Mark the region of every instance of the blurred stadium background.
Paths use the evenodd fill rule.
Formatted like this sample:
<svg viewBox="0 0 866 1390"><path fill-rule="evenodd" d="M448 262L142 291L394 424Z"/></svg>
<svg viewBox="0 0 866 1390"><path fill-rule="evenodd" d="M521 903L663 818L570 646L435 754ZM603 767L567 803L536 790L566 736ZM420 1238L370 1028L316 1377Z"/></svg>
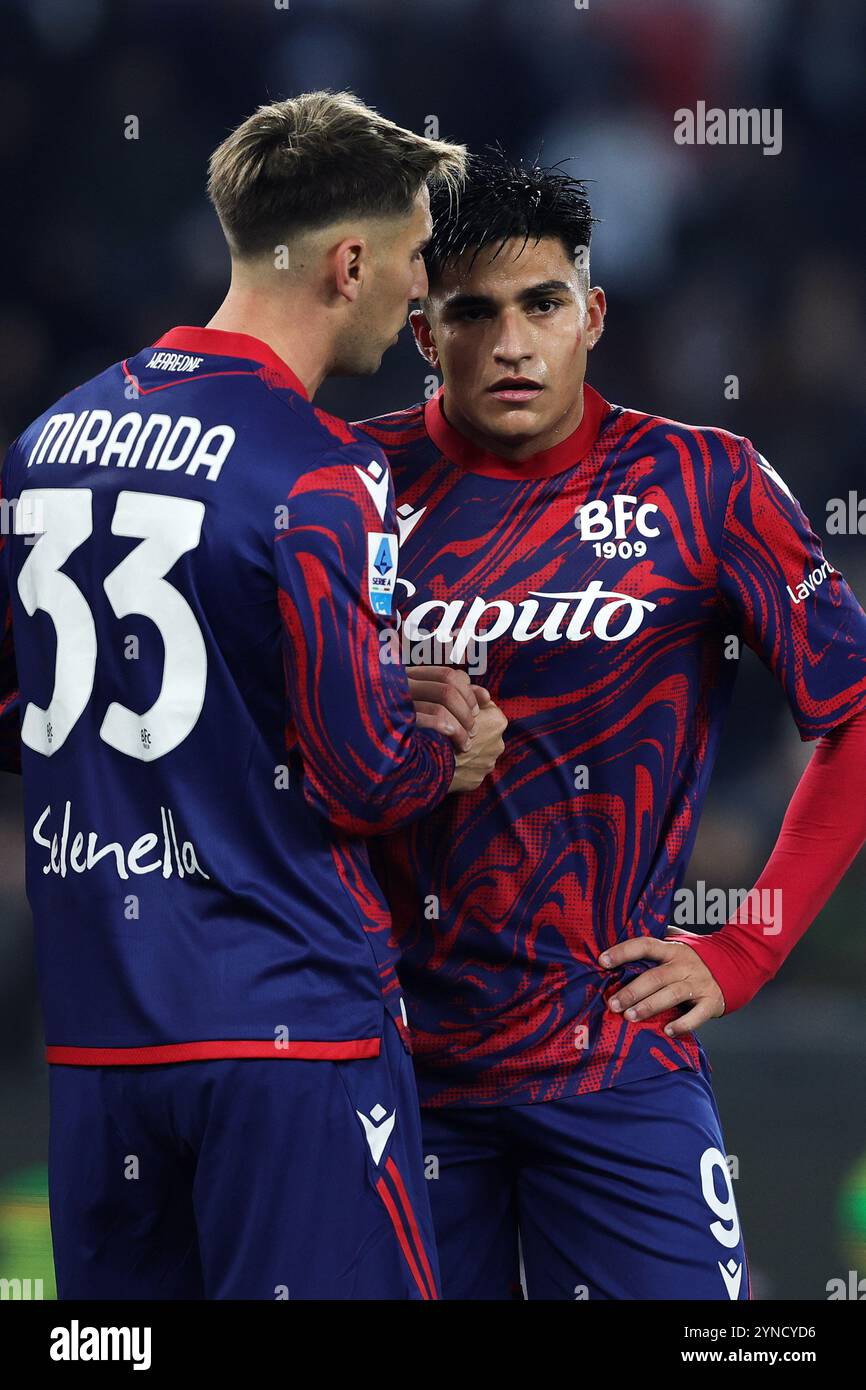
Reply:
<svg viewBox="0 0 866 1390"><path fill-rule="evenodd" d="M349 87L397 122L479 146L498 140L514 156L543 158L591 180L597 227L591 278L609 293L608 329L588 375L608 399L696 423L720 424L750 437L798 495L817 532L826 537L829 502L863 486L866 431L863 190L857 171L866 135L866 8L854 0L588 0L415 0L139 0L0 0L0 158L6 210L0 225L5 275L0 308L0 446L60 394L179 323L206 323L227 284L227 255L203 191L206 157L227 131L262 101L317 87ZM824 1299L828 1280L866 1272L866 856L862 856L781 975L748 1009L705 1030L758 1298ZM19 787L2 776L0 793L0 1277L43 1278L46 1297L53 1293L45 1187L47 1088L24 888ZM795 781L808 758L777 688L755 658L745 653L733 710L687 882L748 888L766 861ZM707 106L781 108L784 146L774 158L754 146L682 147L673 142L674 110ZM423 394L425 367L405 334L375 379L327 385L323 406L351 418L410 404ZM828 555L866 600L866 538L827 536ZM129 114L139 120L139 139L124 138ZM739 399L726 399L725 378L739 380Z"/></svg>

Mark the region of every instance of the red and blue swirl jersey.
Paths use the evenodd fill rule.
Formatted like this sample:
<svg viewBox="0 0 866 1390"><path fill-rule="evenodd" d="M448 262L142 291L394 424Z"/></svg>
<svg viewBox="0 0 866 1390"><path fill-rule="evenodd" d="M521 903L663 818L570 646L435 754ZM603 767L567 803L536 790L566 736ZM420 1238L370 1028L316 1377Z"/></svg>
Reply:
<svg viewBox="0 0 866 1390"><path fill-rule="evenodd" d="M367 438L312 406L298 380L265 344L244 335L183 327L69 394L24 431L5 457L2 488L16 518L0 554L2 766L14 766L19 740L24 786L27 888L33 911L40 992L50 1061L94 1064L191 1060L202 1057L342 1058L378 1054L386 1008L401 1027L402 1013L390 919L369 861L366 839L429 809L444 796L453 774L454 755L444 735L417 730L404 671L381 661L382 631L389 626L397 553L393 490L386 462Z"/></svg>
<svg viewBox="0 0 866 1390"><path fill-rule="evenodd" d="M596 963L605 946L635 935L663 936L690 856L737 667L737 637L752 646L782 685L803 739L823 734L866 704L866 616L781 479L746 439L609 405L587 385L583 422L571 439L518 465L481 452L447 423L440 393L427 404L362 425L388 455L394 476L401 541L398 597L404 661L454 661L487 688L508 719L503 756L477 792L448 796L433 812L375 843L374 866L386 889L402 949L401 969L423 1102L434 1105L520 1103L592 1091L670 1069L698 1066L699 1045L694 1035L671 1039L662 1032L673 1011L636 1025L607 1011L604 999L646 966L605 973Z"/></svg>

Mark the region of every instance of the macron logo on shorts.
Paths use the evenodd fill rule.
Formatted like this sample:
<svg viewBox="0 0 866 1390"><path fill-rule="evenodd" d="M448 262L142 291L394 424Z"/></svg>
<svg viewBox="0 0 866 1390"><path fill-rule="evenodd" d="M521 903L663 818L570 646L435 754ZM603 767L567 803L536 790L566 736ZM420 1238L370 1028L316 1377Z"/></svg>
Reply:
<svg viewBox="0 0 866 1390"><path fill-rule="evenodd" d="M383 1153L394 1127L396 1110L389 1117L382 1104L377 1104L372 1110L369 1117L358 1111L355 1111L362 1124L374 1163L378 1166Z"/></svg>
<svg viewBox="0 0 866 1390"><path fill-rule="evenodd" d="M730 1300L737 1300L739 1296L743 1267L731 1257L726 1266L719 1261L718 1265Z"/></svg>

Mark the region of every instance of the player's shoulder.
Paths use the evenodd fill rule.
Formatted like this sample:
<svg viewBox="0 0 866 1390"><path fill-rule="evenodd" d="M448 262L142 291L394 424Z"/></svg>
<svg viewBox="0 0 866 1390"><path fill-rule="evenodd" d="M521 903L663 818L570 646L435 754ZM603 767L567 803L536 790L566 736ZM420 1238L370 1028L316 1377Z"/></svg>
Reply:
<svg viewBox="0 0 866 1390"><path fill-rule="evenodd" d="M275 425L281 449L285 447L287 427L290 432L292 452L302 472L362 466L366 468L373 464L380 468L385 465L382 454L368 435L356 425L312 402L308 398L265 373L260 377L267 393L259 407Z"/></svg>
<svg viewBox="0 0 866 1390"><path fill-rule="evenodd" d="M358 453L368 456L371 451L371 437L356 423L348 421L308 402L301 402L299 407L306 406L307 419L316 441L321 447L324 454L333 455L336 463Z"/></svg>
<svg viewBox="0 0 866 1390"><path fill-rule="evenodd" d="M299 472L333 463L370 462L371 442L361 431L310 401L296 378L252 359L161 350L157 343L113 363L51 404L24 429L9 449L44 460L58 456L76 436L112 439L114 426L126 433L127 423L139 414L197 429L202 435L213 429L230 430L239 444L243 441L263 464L270 456L282 472L289 459ZM87 415L86 427L77 428L80 417Z"/></svg>
<svg viewBox="0 0 866 1390"><path fill-rule="evenodd" d="M53 441L58 444L69 434L76 419L86 411L92 411L94 403L104 393L102 389L116 372L121 364L113 364L91 378L72 387L50 404L22 429L19 435L9 444L6 457L7 462L17 455L31 459L38 448L43 456Z"/></svg>
<svg viewBox="0 0 866 1390"><path fill-rule="evenodd" d="M169 350L158 344L121 364L124 373L144 396L159 392L168 404L169 388L189 388L180 399L196 402L202 412L221 412L234 422L240 421L259 458L270 442L274 454L284 462L288 448L295 459L304 466L317 459L348 450L369 450L369 443L345 421L311 402L300 379L274 355L265 358L266 345L258 349L261 356L253 355L240 335L235 348L230 340L223 341L219 351L209 351L207 342L197 354Z"/></svg>
<svg viewBox="0 0 866 1390"><path fill-rule="evenodd" d="M609 444L618 450L629 449L666 462L684 476L700 477L714 489L726 493L740 480L746 480L758 470L781 482L764 456L748 437L716 424L694 424L658 414L619 406L608 437Z"/></svg>
<svg viewBox="0 0 866 1390"><path fill-rule="evenodd" d="M382 449L392 462L399 459L409 451L430 442L425 425L425 407L423 403L417 403L407 408L353 422L355 427Z"/></svg>
<svg viewBox="0 0 866 1390"><path fill-rule="evenodd" d="M720 460L726 459L736 468L745 453L754 448L746 437L720 426L711 424L693 424L655 413L628 407L618 407L616 426L620 440L648 446L681 445L701 456L709 455Z"/></svg>

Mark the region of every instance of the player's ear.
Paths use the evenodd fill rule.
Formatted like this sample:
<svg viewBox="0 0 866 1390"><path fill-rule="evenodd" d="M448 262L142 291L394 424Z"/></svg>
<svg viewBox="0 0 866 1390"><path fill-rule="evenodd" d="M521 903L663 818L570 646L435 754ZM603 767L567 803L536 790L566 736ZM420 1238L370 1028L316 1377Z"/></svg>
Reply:
<svg viewBox="0 0 866 1390"><path fill-rule="evenodd" d="M423 310L413 310L409 316L409 320L418 350L428 363L434 367L438 366L439 358L430 324Z"/></svg>
<svg viewBox="0 0 866 1390"><path fill-rule="evenodd" d="M332 249L331 258L334 280L334 288L339 295L353 303L357 298L363 281L366 268L367 246L363 238L355 236L345 238Z"/></svg>
<svg viewBox="0 0 866 1390"><path fill-rule="evenodd" d="M587 293L587 316L586 320L587 338L587 349L591 350L603 334L606 312L606 298L602 287L592 287Z"/></svg>

